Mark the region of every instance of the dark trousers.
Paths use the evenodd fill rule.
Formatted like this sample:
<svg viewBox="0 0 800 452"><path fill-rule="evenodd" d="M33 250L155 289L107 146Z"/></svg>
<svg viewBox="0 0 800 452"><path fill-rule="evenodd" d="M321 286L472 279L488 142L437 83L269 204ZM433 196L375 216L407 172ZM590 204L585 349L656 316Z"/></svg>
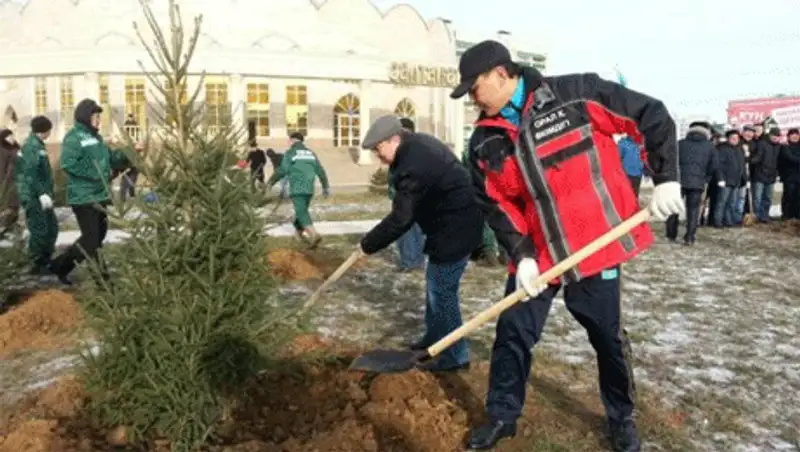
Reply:
<svg viewBox="0 0 800 452"><path fill-rule="evenodd" d="M713 180L708 184L706 190L707 208L703 209L701 213L700 224L703 225L710 226L713 224L713 220L714 212L716 207L717 199L717 182Z"/></svg>
<svg viewBox="0 0 800 452"><path fill-rule="evenodd" d="M564 293L566 306L575 319L585 328L597 356L601 397L610 421L619 422L631 417L634 410L634 395L633 374L625 355L623 332L620 325L620 275L618 267L565 286ZM515 422L521 414L532 362L532 348L540 339L553 299L561 287L552 285L537 297L518 303L502 313L498 320L490 367L489 388L486 405L489 418L493 421ZM512 293L516 289L514 275L509 275L506 286L506 294Z"/></svg>
<svg viewBox="0 0 800 452"><path fill-rule="evenodd" d="M639 196L640 188L641 184L642 176L630 176L629 174L628 178L631 184L635 194L638 199Z"/></svg>
<svg viewBox="0 0 800 452"><path fill-rule="evenodd" d="M126 200L128 196L135 197L135 188L139 173L136 168L131 168L127 173L122 176L120 183L120 197L122 201Z"/></svg>
<svg viewBox="0 0 800 452"><path fill-rule="evenodd" d="M85 204L72 206L81 234L77 241L62 254L55 259L53 266L56 273L65 275L69 273L88 257L101 265L101 272L105 277L105 270L101 262L98 262L98 251L102 246L107 233L108 227L107 215L103 206L96 204Z"/></svg>
<svg viewBox="0 0 800 452"><path fill-rule="evenodd" d="M688 243L694 243L696 238L696 233L699 222L700 210L702 199L703 189L692 189L682 188L681 190L686 206L686 233L683 240ZM667 219L666 226L666 235L669 240L676 240L678 233L679 219L679 215L672 215Z"/></svg>
<svg viewBox="0 0 800 452"><path fill-rule="evenodd" d="M800 182L784 182L782 198L782 219L800 219Z"/></svg>

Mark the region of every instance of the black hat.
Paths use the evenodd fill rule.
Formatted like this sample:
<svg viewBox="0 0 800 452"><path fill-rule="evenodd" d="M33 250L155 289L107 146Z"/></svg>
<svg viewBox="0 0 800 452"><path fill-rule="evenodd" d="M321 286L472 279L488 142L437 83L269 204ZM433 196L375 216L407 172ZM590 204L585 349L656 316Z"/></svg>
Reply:
<svg viewBox="0 0 800 452"><path fill-rule="evenodd" d="M769 130L768 135L771 136L780 136L781 134L781 130L778 128L774 127L770 129Z"/></svg>
<svg viewBox="0 0 800 452"><path fill-rule="evenodd" d="M732 129L725 132L725 137L728 138L731 136L735 135L739 136L740 134L738 130Z"/></svg>
<svg viewBox="0 0 800 452"><path fill-rule="evenodd" d="M788 130L787 136L790 135L800 135L800 129L794 128Z"/></svg>
<svg viewBox="0 0 800 452"><path fill-rule="evenodd" d="M755 132L755 127L754 127L751 125L746 125L742 127L742 130L743 132L748 131Z"/></svg>
<svg viewBox="0 0 800 452"><path fill-rule="evenodd" d="M490 40L485 40L467 49L460 59L459 66L460 82L449 96L456 100L469 92L479 76L498 66L512 62L511 56L509 50L502 44L496 41Z"/></svg>
<svg viewBox="0 0 800 452"><path fill-rule="evenodd" d="M298 132L294 132L289 135L290 140L291 139L297 140L301 142L305 141L304 140L304 137L302 133Z"/></svg>
<svg viewBox="0 0 800 452"><path fill-rule="evenodd" d="M710 131L712 130L712 127L710 123L705 121L695 121L689 124L689 128L693 128L698 127L706 129Z"/></svg>
<svg viewBox="0 0 800 452"><path fill-rule="evenodd" d="M40 115L35 117L31 121L30 126L33 133L45 133L51 131L53 127L52 123L46 116Z"/></svg>
<svg viewBox="0 0 800 452"><path fill-rule="evenodd" d="M401 117L403 118L400 118L400 122L403 128L409 130L407 131L414 132L415 130L415 125L414 121L409 118L405 117Z"/></svg>

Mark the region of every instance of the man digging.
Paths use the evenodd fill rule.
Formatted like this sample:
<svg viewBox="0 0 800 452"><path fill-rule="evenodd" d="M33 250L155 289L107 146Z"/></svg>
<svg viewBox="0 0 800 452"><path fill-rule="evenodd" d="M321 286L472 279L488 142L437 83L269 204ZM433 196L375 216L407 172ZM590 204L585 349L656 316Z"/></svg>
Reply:
<svg viewBox="0 0 800 452"><path fill-rule="evenodd" d="M508 309L498 319L492 355L486 406L489 422L471 432L468 444L474 450L492 449L499 440L516 435L516 421L521 414L532 360L532 347L538 342L554 297L563 285L565 306L585 329L597 356L601 397L606 410L612 447L615 451L632 452L641 450L634 417L633 373L624 351L620 321L620 265L650 247L655 238L648 224L642 224L616 242L605 247L565 274L563 279L538 288L532 285L541 272L547 270L638 212L638 202L624 170L612 135L625 134L645 145L655 187L650 208L658 220L684 211L677 171L676 126L661 102L590 73L546 78L533 68L522 68L511 60L509 50L498 42L484 41L468 49L461 57L459 68L461 81L450 96L457 99L469 93L481 112L469 144L469 163L479 202L502 247L508 252L511 270L506 282L507 295L521 286L531 298Z"/></svg>
<svg viewBox="0 0 800 452"><path fill-rule="evenodd" d="M314 182L319 177L323 190L323 195L326 199L330 194L330 187L326 173L315 153L305 146L303 134L295 132L290 135L291 145L282 158L280 165L267 182L268 189L284 178L288 178L290 193L295 213L294 225L298 239L306 242L310 248L315 248L322 239L315 229L309 212L309 208L315 192Z"/></svg>
<svg viewBox="0 0 800 452"><path fill-rule="evenodd" d="M483 219L477 204L468 173L446 145L433 136L414 132L404 129L398 117L390 115L379 118L369 129L362 143L363 148L372 150L384 164L388 164L392 175L389 183L396 190L390 213L361 240L361 249L364 254L373 254L389 246L417 223L426 237L424 251L429 257L425 272L426 288L425 333L420 341L410 346L414 350L426 349L462 324L459 294L460 283L471 253L480 243L482 237ZM453 371L469 367L468 343L462 339L434 360L421 367L426 371Z"/></svg>

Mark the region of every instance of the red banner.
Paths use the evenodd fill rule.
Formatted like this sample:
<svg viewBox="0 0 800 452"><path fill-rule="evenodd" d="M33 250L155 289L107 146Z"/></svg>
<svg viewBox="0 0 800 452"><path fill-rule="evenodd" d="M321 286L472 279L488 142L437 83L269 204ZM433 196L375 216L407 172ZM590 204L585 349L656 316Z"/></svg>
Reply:
<svg viewBox="0 0 800 452"><path fill-rule="evenodd" d="M799 127L794 123L797 119L797 115L793 114L794 108L800 108L800 97L781 97L777 98L764 98L728 101L728 123L732 126L737 127L759 123L770 117L778 120L781 128Z"/></svg>

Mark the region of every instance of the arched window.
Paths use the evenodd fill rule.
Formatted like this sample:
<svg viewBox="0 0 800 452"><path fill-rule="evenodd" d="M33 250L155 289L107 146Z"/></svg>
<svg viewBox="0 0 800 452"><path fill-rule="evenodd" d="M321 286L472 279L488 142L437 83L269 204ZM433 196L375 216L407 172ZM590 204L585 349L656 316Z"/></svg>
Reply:
<svg viewBox="0 0 800 452"><path fill-rule="evenodd" d="M415 107L412 101L407 98L403 98L397 105L394 112L396 115L402 118L408 118L414 120L416 119L416 112Z"/></svg>
<svg viewBox="0 0 800 452"><path fill-rule="evenodd" d="M358 97L351 93L340 98L337 102L334 108L333 126L334 136L334 146L339 147L352 147L360 145L360 101Z"/></svg>

